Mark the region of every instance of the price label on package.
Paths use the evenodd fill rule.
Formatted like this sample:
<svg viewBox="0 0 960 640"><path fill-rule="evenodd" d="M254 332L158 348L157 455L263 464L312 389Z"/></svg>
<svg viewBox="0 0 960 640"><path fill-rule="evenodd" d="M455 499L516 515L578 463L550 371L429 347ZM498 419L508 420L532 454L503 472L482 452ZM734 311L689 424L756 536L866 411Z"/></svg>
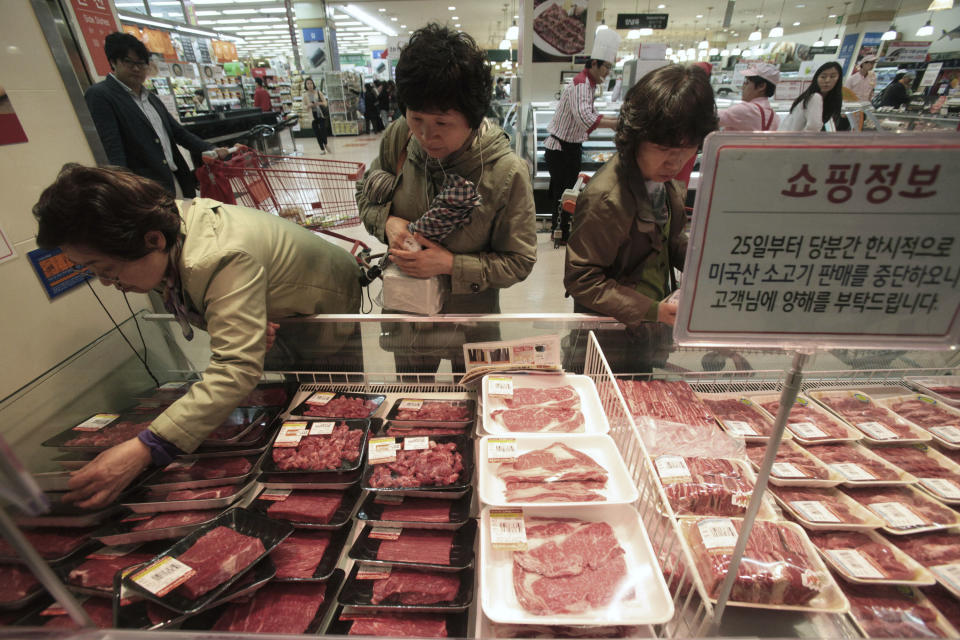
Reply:
<svg viewBox="0 0 960 640"><path fill-rule="evenodd" d="M488 396L500 398L512 398L514 393L513 378L509 376L489 376L487 379L487 388Z"/></svg>
<svg viewBox="0 0 960 640"><path fill-rule="evenodd" d="M391 565L381 565L363 562L359 563L356 578L360 580L379 580L389 578L391 571Z"/></svg>
<svg viewBox="0 0 960 640"><path fill-rule="evenodd" d="M803 478L807 477L806 474L794 465L786 462L779 462L772 465L771 473L776 476L782 478Z"/></svg>
<svg viewBox="0 0 960 640"><path fill-rule="evenodd" d="M397 444L394 438L390 437L370 438L368 445L368 460L369 464L379 464L392 462L396 461L396 456Z"/></svg>
<svg viewBox="0 0 960 640"><path fill-rule="evenodd" d="M102 413L95 415L83 422L75 426L72 430L85 431L99 431L120 417L120 414L112 414Z"/></svg>
<svg viewBox="0 0 960 640"><path fill-rule="evenodd" d="M828 556L849 575L861 579L881 579L885 578L884 574L880 571L865 557L855 549L831 549L826 551Z"/></svg>
<svg viewBox="0 0 960 640"><path fill-rule="evenodd" d="M307 404L318 406L327 405L337 394L333 392L316 392L309 397L306 401Z"/></svg>
<svg viewBox="0 0 960 640"><path fill-rule="evenodd" d="M315 422L310 424L309 433L310 436L319 435L328 435L332 434L336 424L335 422Z"/></svg>
<svg viewBox="0 0 960 640"><path fill-rule="evenodd" d="M402 532L402 527L395 527L375 526L370 529L368 536L371 539L395 541L399 538Z"/></svg>
<svg viewBox="0 0 960 640"><path fill-rule="evenodd" d="M491 544L494 549L524 551L527 547L527 540L523 509L491 509L489 515Z"/></svg>
<svg viewBox="0 0 960 640"><path fill-rule="evenodd" d="M797 422L795 423L788 423L787 428L797 437L803 439L822 439L828 437L826 433L817 427L814 423L808 422Z"/></svg>
<svg viewBox="0 0 960 640"><path fill-rule="evenodd" d="M855 426L870 437L876 440L891 440L898 439L898 435L882 424L874 421L858 423Z"/></svg>
<svg viewBox="0 0 960 640"><path fill-rule="evenodd" d="M266 489L258 495L258 499L274 501L284 501L291 493L293 489L280 489L272 488L270 489Z"/></svg>
<svg viewBox="0 0 960 640"><path fill-rule="evenodd" d="M835 463L828 466L832 469L844 476L848 481L873 481L877 479L875 475L868 470L856 463Z"/></svg>
<svg viewBox="0 0 960 640"><path fill-rule="evenodd" d="M945 425L939 426L930 427L929 430L930 431L944 440L953 444L960 444L960 428L952 425Z"/></svg>
<svg viewBox="0 0 960 640"><path fill-rule="evenodd" d="M742 421L731 420L723 422L728 432L734 435L743 436L754 436L758 435L756 431L749 423Z"/></svg>
<svg viewBox="0 0 960 640"><path fill-rule="evenodd" d="M279 433L274 442L274 447L296 447L304 436L308 435L307 422L293 422L289 421L283 423Z"/></svg>
<svg viewBox="0 0 960 640"><path fill-rule="evenodd" d="M791 507L800 517L810 522L818 523L822 522L831 523L840 523L841 519L835 514L821 501L789 501Z"/></svg>
<svg viewBox="0 0 960 640"><path fill-rule="evenodd" d="M424 401L421 399L403 399L399 404L399 410L405 410L418 411L422 408Z"/></svg>
<svg viewBox="0 0 960 640"><path fill-rule="evenodd" d="M960 563L941 565L931 567L931 571L933 571L937 578L956 594L960 594Z"/></svg>
<svg viewBox="0 0 960 640"><path fill-rule="evenodd" d="M131 579L140 586L158 597L162 597L191 578L196 574L196 570L171 556L167 556L134 574Z"/></svg>
<svg viewBox="0 0 960 640"><path fill-rule="evenodd" d="M487 441L487 456L488 462L495 463L512 462L516 460L517 454L517 446L515 438L489 438Z"/></svg>
<svg viewBox="0 0 960 640"><path fill-rule="evenodd" d="M655 463L659 476L663 480L692 477L688 467L683 457L671 455L662 455L655 458Z"/></svg>
<svg viewBox="0 0 960 640"><path fill-rule="evenodd" d="M429 436L417 436L415 437L404 437L403 442L403 449L408 451L417 450L424 450L429 449Z"/></svg>
<svg viewBox="0 0 960 640"><path fill-rule="evenodd" d="M926 526L928 523L917 515L914 511L904 504L897 502L880 502L867 505L870 509L887 523L891 528L900 529L909 529Z"/></svg>
<svg viewBox="0 0 960 640"><path fill-rule="evenodd" d="M719 549L728 549L732 550L735 547L738 536L738 532L732 521L728 518L709 518L697 522L697 526L704 545L708 550Z"/></svg>
<svg viewBox="0 0 960 640"><path fill-rule="evenodd" d="M931 492L938 496L950 501L960 500L960 487L955 480L944 478L921 478L920 483Z"/></svg>

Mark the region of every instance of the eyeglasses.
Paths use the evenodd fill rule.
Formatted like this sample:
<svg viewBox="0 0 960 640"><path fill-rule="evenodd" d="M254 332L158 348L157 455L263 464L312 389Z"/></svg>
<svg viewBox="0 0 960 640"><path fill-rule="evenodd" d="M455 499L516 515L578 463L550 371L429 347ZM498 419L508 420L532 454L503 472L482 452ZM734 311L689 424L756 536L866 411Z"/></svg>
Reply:
<svg viewBox="0 0 960 640"><path fill-rule="evenodd" d="M102 281L108 284L117 284L120 282L119 278L105 274L98 273L92 268L86 265L78 264L73 264L69 269L72 273L89 275Z"/></svg>
<svg viewBox="0 0 960 640"><path fill-rule="evenodd" d="M127 65L136 69L143 69L149 66L149 62L133 60L127 58L123 58L120 60Z"/></svg>

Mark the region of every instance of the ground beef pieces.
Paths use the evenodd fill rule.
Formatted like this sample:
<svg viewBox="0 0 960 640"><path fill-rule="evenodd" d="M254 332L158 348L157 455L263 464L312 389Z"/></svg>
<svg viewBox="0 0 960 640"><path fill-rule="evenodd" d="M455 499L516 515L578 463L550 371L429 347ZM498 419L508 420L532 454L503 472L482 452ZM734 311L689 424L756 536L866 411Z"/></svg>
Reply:
<svg viewBox="0 0 960 640"><path fill-rule="evenodd" d="M411 488L433 486L441 487L454 484L459 480L463 467L462 455L456 451L456 444L452 442L446 443L431 442L427 450L407 450L397 451L397 459L393 462L375 465L369 481L371 487L380 488Z"/></svg>
<svg viewBox="0 0 960 640"><path fill-rule="evenodd" d="M356 462L360 455L363 431L359 429L350 430L346 424L340 423L330 435L316 435L303 437L296 447L273 447L272 456L278 470L287 471L299 470L308 471L337 470L347 463Z"/></svg>

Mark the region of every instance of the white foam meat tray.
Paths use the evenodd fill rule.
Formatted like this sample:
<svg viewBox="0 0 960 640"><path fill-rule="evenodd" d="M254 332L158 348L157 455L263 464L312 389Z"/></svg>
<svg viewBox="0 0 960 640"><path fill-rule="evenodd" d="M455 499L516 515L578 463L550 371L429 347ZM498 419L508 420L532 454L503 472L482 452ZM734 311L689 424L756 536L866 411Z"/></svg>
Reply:
<svg viewBox="0 0 960 640"><path fill-rule="evenodd" d="M495 375L494 377L508 376L513 378L514 387L531 388L552 388L572 385L580 397L580 409L584 417L584 430L574 433L606 434L610 431L609 423L601 405L598 393L593 381L588 376L569 374L541 374L512 373ZM489 435L515 435L523 433L550 433L563 436L563 432L512 432L490 415L491 411L507 408L498 398L488 396L488 375L482 378L482 429Z"/></svg>

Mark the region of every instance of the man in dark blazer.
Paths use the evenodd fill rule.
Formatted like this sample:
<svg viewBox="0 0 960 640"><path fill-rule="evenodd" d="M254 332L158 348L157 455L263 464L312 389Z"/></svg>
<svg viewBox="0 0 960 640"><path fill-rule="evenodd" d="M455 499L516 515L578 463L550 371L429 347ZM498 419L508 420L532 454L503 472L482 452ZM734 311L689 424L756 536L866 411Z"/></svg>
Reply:
<svg viewBox="0 0 960 640"><path fill-rule="evenodd" d="M133 173L158 181L173 195L190 198L196 195L196 180L178 148L178 144L196 153L215 149L212 145L184 129L171 115L157 96L142 87L147 75L149 53L142 42L130 34L115 32L105 38L105 53L113 71L106 79L90 87L84 96L110 164L129 168ZM215 150L222 159L229 153L222 147Z"/></svg>

